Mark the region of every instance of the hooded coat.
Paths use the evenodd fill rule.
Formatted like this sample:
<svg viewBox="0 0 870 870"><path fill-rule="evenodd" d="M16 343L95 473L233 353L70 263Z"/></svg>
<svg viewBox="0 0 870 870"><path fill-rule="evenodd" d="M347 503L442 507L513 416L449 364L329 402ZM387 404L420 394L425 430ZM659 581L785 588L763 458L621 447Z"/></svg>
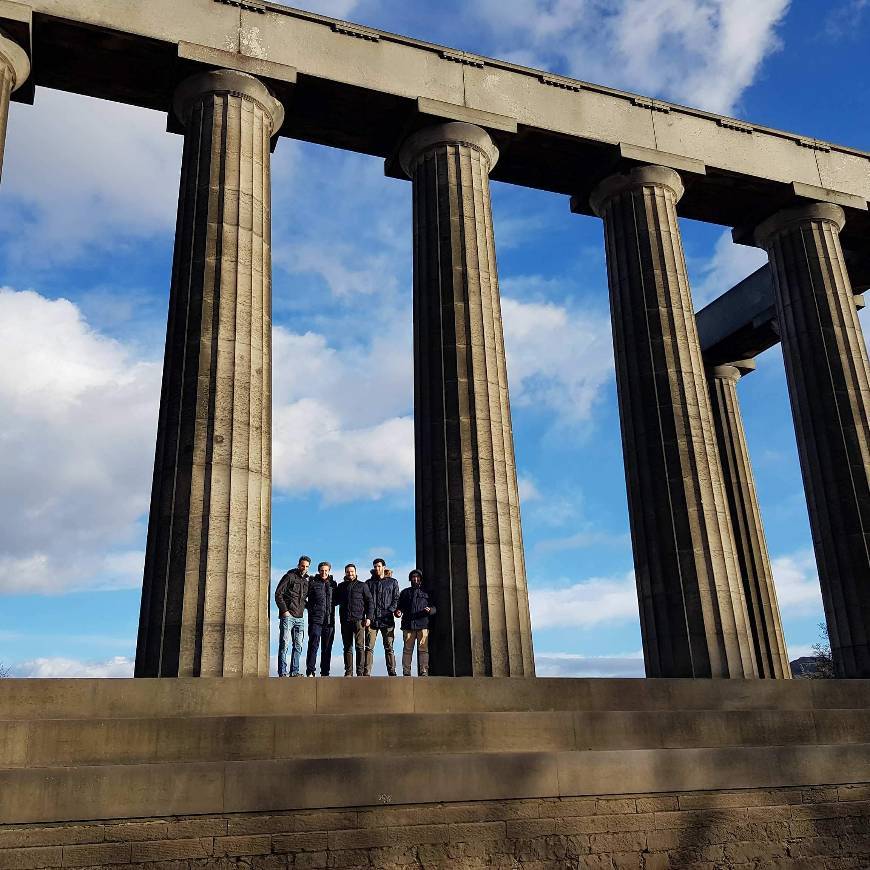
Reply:
<svg viewBox="0 0 870 870"><path fill-rule="evenodd" d="M397 610L402 612L401 623L401 630L406 631L429 629L430 618L435 615L436 609L422 583L418 586L411 585L402 590L399 596ZM429 613L424 612L426 607L430 608Z"/></svg>

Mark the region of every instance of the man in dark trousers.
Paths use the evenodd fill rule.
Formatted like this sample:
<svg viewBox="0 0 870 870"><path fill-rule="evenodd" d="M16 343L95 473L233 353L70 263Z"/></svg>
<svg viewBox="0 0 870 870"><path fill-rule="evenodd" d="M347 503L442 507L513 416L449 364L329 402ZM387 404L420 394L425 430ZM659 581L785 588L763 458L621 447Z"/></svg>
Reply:
<svg viewBox="0 0 870 870"><path fill-rule="evenodd" d="M299 669L304 633L304 613L309 583L308 569L311 563L310 556L304 555L299 558L297 567L286 572L277 585L274 595L280 619L278 665L278 677L287 677L287 651L292 636L292 656L289 676L301 676Z"/></svg>
<svg viewBox="0 0 870 870"><path fill-rule="evenodd" d="M320 650L320 676L329 676L335 629L334 612L336 584L330 572L331 564L324 561L318 564L318 573L310 580L307 599L309 637L306 662L306 676L314 677L316 672L318 649Z"/></svg>
<svg viewBox="0 0 870 870"><path fill-rule="evenodd" d="M358 579L355 565L351 563L345 566L345 577L336 590L339 609L339 617L343 646L345 677L353 676L354 658L354 645L356 652L356 676L364 676L364 664L366 652L366 630L369 626L373 610L373 606L371 594L366 584Z"/></svg>
<svg viewBox="0 0 870 870"><path fill-rule="evenodd" d="M429 626L430 618L435 615L436 610L423 586L422 572L414 568L409 574L410 586L401 591L395 616L400 618L404 642L402 663L404 676L411 676L411 665L415 644L417 647L417 664L418 676L428 676L429 655L428 646Z"/></svg>
<svg viewBox="0 0 870 870"><path fill-rule="evenodd" d="M370 578L366 582L372 596L374 612L367 634L365 675L371 675L374 650L378 634L381 633L385 656L386 667L389 676L396 676L396 661L394 651L395 617L394 612L398 606L399 590L398 580L387 574L385 561L381 558L376 558L373 562L373 567Z"/></svg>

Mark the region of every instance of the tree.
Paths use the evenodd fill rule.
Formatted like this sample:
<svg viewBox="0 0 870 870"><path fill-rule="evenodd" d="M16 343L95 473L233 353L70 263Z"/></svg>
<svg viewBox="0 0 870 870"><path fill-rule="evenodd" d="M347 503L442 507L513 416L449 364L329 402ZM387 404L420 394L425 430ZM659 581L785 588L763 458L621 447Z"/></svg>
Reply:
<svg viewBox="0 0 870 870"><path fill-rule="evenodd" d="M825 622L818 623L820 634L820 638L812 647L817 664L814 673L810 674L810 678L817 679L832 679L836 677L834 668L829 636L827 626Z"/></svg>
<svg viewBox="0 0 870 870"><path fill-rule="evenodd" d="M9 677L10 673L10 669L1 662L0 663L0 678L5 678Z"/></svg>

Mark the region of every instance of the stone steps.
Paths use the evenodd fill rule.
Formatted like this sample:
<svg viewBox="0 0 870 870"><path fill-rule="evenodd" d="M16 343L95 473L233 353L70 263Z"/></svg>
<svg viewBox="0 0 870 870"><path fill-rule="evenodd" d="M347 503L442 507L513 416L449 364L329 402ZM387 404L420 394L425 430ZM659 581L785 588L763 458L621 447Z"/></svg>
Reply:
<svg viewBox="0 0 870 870"><path fill-rule="evenodd" d="M770 681L331 678L311 680L0 680L0 825L177 815L265 812L400 803L424 803L861 783L870 777L870 681Z"/></svg>
<svg viewBox="0 0 870 870"><path fill-rule="evenodd" d="M468 713L475 712L748 710L870 709L870 680L709 680L675 679L375 678L366 679L333 677L310 679L167 679L163 680L89 679L4 680L0 685L0 720L76 718L118 718L259 715L339 714L368 712L391 713Z"/></svg>
<svg viewBox="0 0 870 870"><path fill-rule="evenodd" d="M210 717L61 719L0 722L0 768L35 768L109 764L139 764L305 758L325 758L456 753L543 752L850 744L870 743L870 718L865 710L778 711L640 711L500 713L379 714L330 714L290 716L214 716Z"/></svg>

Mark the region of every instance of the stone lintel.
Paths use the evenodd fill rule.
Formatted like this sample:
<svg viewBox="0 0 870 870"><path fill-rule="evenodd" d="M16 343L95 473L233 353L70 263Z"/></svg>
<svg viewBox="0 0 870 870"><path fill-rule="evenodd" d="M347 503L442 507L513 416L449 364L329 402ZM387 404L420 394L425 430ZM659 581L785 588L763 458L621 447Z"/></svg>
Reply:
<svg viewBox="0 0 870 870"><path fill-rule="evenodd" d="M297 80L297 70L291 66L216 48L183 41L178 44L178 60L187 60L202 66L214 69L231 69L265 79L290 85L295 85Z"/></svg>

